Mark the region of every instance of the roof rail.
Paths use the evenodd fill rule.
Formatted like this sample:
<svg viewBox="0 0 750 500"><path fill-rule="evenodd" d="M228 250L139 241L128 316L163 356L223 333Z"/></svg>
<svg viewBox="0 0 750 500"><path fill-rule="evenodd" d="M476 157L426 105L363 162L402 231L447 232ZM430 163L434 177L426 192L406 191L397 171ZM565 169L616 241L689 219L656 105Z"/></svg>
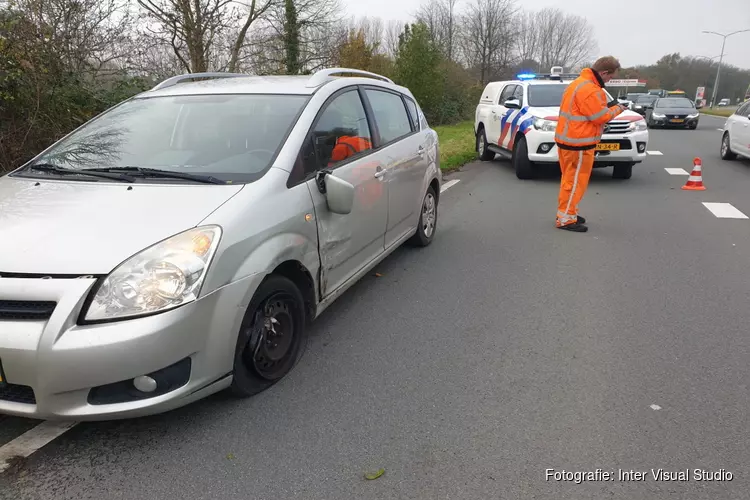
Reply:
<svg viewBox="0 0 750 500"><path fill-rule="evenodd" d="M249 75L238 73L216 72L205 72L201 73L190 73L176 76L166 79L151 89L153 91L158 90L176 85L185 81L191 81L197 79L218 79L222 78L245 77L249 76Z"/></svg>
<svg viewBox="0 0 750 500"><path fill-rule="evenodd" d="M318 71L312 75L306 86L309 87L316 87L330 80L334 75L341 74L349 74L367 77L387 82L393 84L394 82L390 79L384 76L370 72L356 69L336 67L338 68L326 68Z"/></svg>

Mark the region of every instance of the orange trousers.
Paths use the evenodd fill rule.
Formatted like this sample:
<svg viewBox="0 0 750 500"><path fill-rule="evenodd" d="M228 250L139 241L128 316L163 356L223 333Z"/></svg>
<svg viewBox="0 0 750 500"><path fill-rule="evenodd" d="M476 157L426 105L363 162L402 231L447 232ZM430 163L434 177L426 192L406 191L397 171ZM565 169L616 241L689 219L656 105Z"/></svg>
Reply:
<svg viewBox="0 0 750 500"><path fill-rule="evenodd" d="M581 150L558 149L558 155L562 174L558 202L556 222L557 227L577 222L578 205L586 192L593 167L595 155L595 149Z"/></svg>

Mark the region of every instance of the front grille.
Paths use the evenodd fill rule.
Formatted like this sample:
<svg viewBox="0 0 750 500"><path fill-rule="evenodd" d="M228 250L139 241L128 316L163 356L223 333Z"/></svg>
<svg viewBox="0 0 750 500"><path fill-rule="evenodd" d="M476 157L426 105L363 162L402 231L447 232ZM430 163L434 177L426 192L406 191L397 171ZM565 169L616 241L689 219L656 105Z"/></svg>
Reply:
<svg viewBox="0 0 750 500"><path fill-rule="evenodd" d="M687 115L673 115L669 114L671 115L667 115L667 118L672 119L686 119L687 117Z"/></svg>
<svg viewBox="0 0 750 500"><path fill-rule="evenodd" d="M36 404L35 396L32 388L28 386L11 384L7 384L4 386L0 386L0 400L5 401L24 404L29 404L31 405Z"/></svg>
<svg viewBox="0 0 750 500"><path fill-rule="evenodd" d="M624 134L628 132L631 122L623 121L613 121L606 124L603 133L606 134Z"/></svg>
<svg viewBox="0 0 750 500"><path fill-rule="evenodd" d="M57 304L51 301L27 301L5 300L0 300L0 320L46 320L51 316Z"/></svg>

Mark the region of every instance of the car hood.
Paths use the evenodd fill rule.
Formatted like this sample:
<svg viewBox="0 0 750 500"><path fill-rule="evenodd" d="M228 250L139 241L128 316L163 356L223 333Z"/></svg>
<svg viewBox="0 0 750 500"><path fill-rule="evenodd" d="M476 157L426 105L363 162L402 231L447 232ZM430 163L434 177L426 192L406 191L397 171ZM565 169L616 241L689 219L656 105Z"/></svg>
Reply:
<svg viewBox="0 0 750 500"><path fill-rule="evenodd" d="M693 108L656 108L651 111L654 113L658 113L668 115L686 115L693 114L697 113L697 110Z"/></svg>
<svg viewBox="0 0 750 500"><path fill-rule="evenodd" d="M540 107L536 108L530 108L529 113L537 117L543 118L551 116L558 117L559 115L559 107ZM616 117L615 120L620 119L631 117L639 118L642 116L630 110L626 110Z"/></svg>
<svg viewBox="0 0 750 500"><path fill-rule="evenodd" d="M132 255L166 238L197 225L213 211L241 190L242 186L151 184L112 184L81 182L53 181L7 177L0 178L0 233L3 243L0 247L0 273L17 273L55 275L87 275L106 274Z"/></svg>

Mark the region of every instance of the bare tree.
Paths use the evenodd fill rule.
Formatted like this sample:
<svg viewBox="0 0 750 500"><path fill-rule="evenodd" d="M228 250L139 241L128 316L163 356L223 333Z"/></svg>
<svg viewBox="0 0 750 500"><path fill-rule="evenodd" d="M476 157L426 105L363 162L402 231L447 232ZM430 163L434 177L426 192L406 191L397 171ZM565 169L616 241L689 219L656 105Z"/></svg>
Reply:
<svg viewBox="0 0 750 500"><path fill-rule="evenodd" d="M399 38L404 29L405 23L398 21L390 20L385 26L383 38L383 50L386 55L392 58L395 58L398 52L399 42Z"/></svg>
<svg viewBox="0 0 750 500"><path fill-rule="evenodd" d="M458 16L456 7L458 0L433 0L422 4L418 10L416 16L416 20L426 25L430 33L434 43L439 47L444 57L451 61L455 60L458 25L457 20Z"/></svg>
<svg viewBox="0 0 750 500"><path fill-rule="evenodd" d="M467 65L478 73L480 84L484 84L492 77L508 67L513 59L514 40L516 32L513 21L517 11L514 0L475 0L468 7L463 17L462 44Z"/></svg>
<svg viewBox="0 0 750 500"><path fill-rule="evenodd" d="M137 0L146 14L146 31L156 39L168 44L184 69L189 72L202 72L218 65L212 58L218 47L224 53L229 55L228 60L222 65L231 71L236 71L239 63L240 54L251 26L267 13L277 0L251 0L247 3L231 0Z"/></svg>
<svg viewBox="0 0 750 500"><path fill-rule="evenodd" d="M593 29L585 18L572 14L567 14L557 8L545 8L537 12L527 12L520 17L519 27L521 31L518 37L518 53L521 58L538 61L542 70L548 70L553 66L562 66L569 70L578 66L596 52L597 44L594 36Z"/></svg>

